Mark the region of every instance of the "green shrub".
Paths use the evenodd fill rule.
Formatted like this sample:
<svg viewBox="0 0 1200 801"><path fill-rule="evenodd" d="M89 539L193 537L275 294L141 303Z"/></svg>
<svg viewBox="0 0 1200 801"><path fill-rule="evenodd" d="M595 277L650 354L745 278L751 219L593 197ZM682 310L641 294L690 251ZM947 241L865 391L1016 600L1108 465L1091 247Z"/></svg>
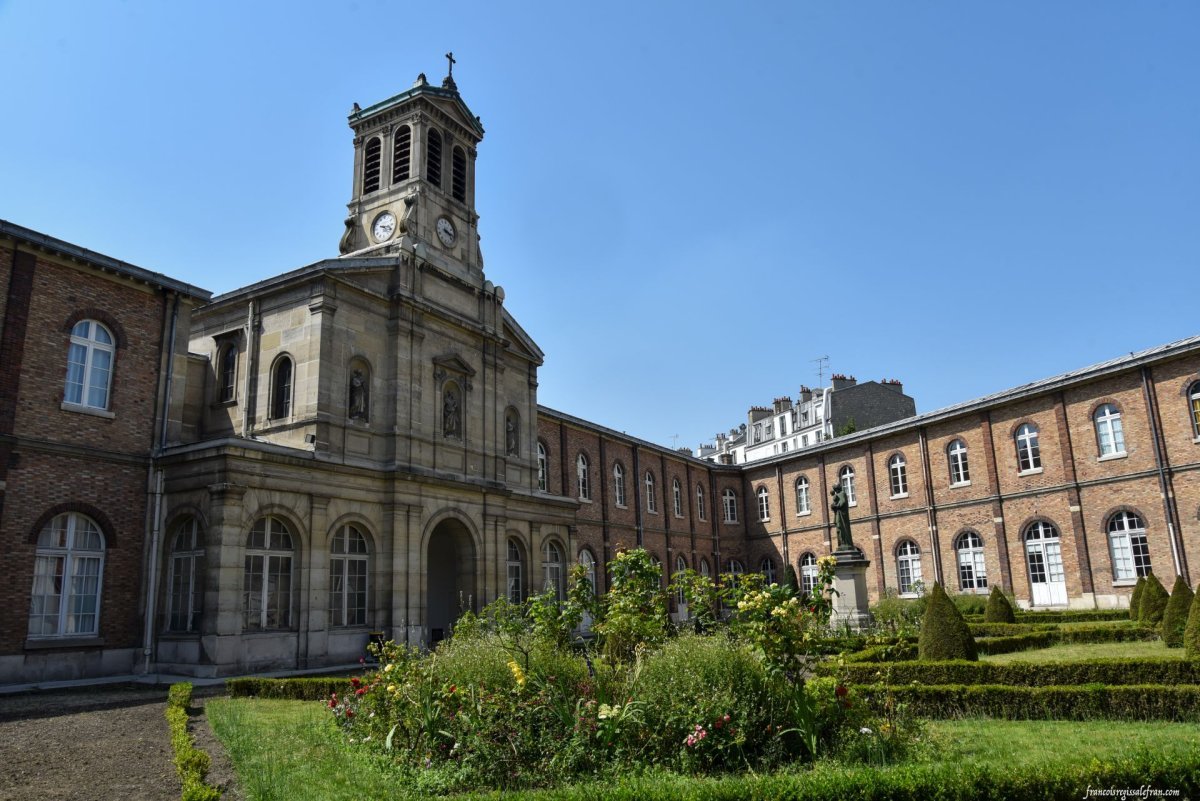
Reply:
<svg viewBox="0 0 1200 801"><path fill-rule="evenodd" d="M232 697L254 697L293 700L327 700L333 692L341 692L347 687L348 677L309 677L282 679L251 677L227 679L225 683L227 693Z"/></svg>
<svg viewBox="0 0 1200 801"><path fill-rule="evenodd" d="M1055 623L1025 624L1013 623L967 623L973 636L978 637L1002 637L1050 631L1054 631L1059 628L1059 624Z"/></svg>
<svg viewBox="0 0 1200 801"><path fill-rule="evenodd" d="M1052 610L1036 611L1013 609L1017 624L1032 624L1096 622L1125 620L1129 619L1127 610L1123 608L1114 608L1110 609L1066 610ZM984 622L982 616L969 616L965 618L970 622Z"/></svg>
<svg viewBox="0 0 1200 801"><path fill-rule="evenodd" d="M1140 616L1140 607L1141 599L1146 583L1146 579L1144 576L1138 578L1130 598L1130 604L1128 612L1129 618L1134 621L1138 621Z"/></svg>
<svg viewBox="0 0 1200 801"><path fill-rule="evenodd" d="M878 602L869 608L877 628L894 633L915 631L923 615L926 606L924 598L916 599L901 599L893 588L887 588Z"/></svg>
<svg viewBox="0 0 1200 801"><path fill-rule="evenodd" d="M1032 649L1049 647L1056 644L1072 643L1076 644L1087 643L1146 641L1158 639L1155 630L1132 625L1118 625L1106 624L1092 627L1031 631L1027 633L1007 636L1000 636L977 640L977 647L980 654L994 655Z"/></svg>
<svg viewBox="0 0 1200 801"><path fill-rule="evenodd" d="M888 644L872 646L859 651L847 654L843 657L845 663L872 663L914 660L918 658L918 650L915 644L903 641Z"/></svg>
<svg viewBox="0 0 1200 801"><path fill-rule="evenodd" d="M962 615L969 615L985 614L988 599L974 593L961 593L953 596L951 599L956 607Z"/></svg>
<svg viewBox="0 0 1200 801"><path fill-rule="evenodd" d="M1168 593L1156 576L1151 574L1147 577L1139 605L1139 624L1154 627L1160 624L1169 599Z"/></svg>
<svg viewBox="0 0 1200 801"><path fill-rule="evenodd" d="M920 638L918 644L920 660L977 659L976 645L968 627L958 610L945 593L940 584L935 583L928 597L925 613L922 619Z"/></svg>
<svg viewBox="0 0 1200 801"><path fill-rule="evenodd" d="M1102 659L1050 663L945 661L941 662L897 662L884 667L874 664L843 664L824 663L816 669L819 675L836 675L855 686L883 682L885 670L893 684L950 685L994 684L1016 686L1040 686L1097 684L1114 685L1147 684L1172 685L1200 685L1200 661L1172 658L1138 659Z"/></svg>
<svg viewBox="0 0 1200 801"><path fill-rule="evenodd" d="M983 620L987 623L1015 623L1016 619L1011 603L998 586L993 586L989 594Z"/></svg>
<svg viewBox="0 0 1200 801"><path fill-rule="evenodd" d="M952 685L864 686L855 688L865 702L877 708L887 702L908 704L913 714L936 719L979 716L1016 720L1162 720L1195 722L1200 719L1200 686L1126 685L1108 685L1093 684L1084 686L1053 686L1019 687L1003 685Z"/></svg>
<svg viewBox="0 0 1200 801"><path fill-rule="evenodd" d="M1185 656L1190 659L1200 658L1200 590L1194 594L1185 628L1184 639Z"/></svg>
<svg viewBox="0 0 1200 801"><path fill-rule="evenodd" d="M196 748L194 738L187 730L188 714L187 709L191 701L193 687L189 682L173 684L168 691L167 709L165 714L170 732L175 764L181 783L181 801L220 801L221 790L205 783L205 779L212 762L208 754Z"/></svg>
<svg viewBox="0 0 1200 801"><path fill-rule="evenodd" d="M1164 612L1162 622L1162 639L1168 647L1175 648L1183 646L1185 628L1194 598L1194 594L1182 576L1177 576L1174 586Z"/></svg>

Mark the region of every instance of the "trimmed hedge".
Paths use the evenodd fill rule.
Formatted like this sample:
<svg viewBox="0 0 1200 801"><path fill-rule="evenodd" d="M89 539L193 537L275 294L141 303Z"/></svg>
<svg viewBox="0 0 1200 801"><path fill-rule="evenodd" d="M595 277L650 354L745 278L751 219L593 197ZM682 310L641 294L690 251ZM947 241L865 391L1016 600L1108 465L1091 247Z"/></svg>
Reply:
<svg viewBox="0 0 1200 801"><path fill-rule="evenodd" d="M1010 623L968 623L969 627L974 637L993 637L1014 636L1039 632L1052 631L1058 629L1060 624L1056 623L1024 624Z"/></svg>
<svg viewBox="0 0 1200 801"><path fill-rule="evenodd" d="M1020 635L979 639L977 645L980 654L993 655L1049 647L1053 645L1067 643L1093 643L1147 641L1157 639L1157 635L1153 630L1131 625L1123 626L1104 625L1090 628L1063 629L1031 632Z"/></svg>
<svg viewBox="0 0 1200 801"><path fill-rule="evenodd" d="M1097 622L1123 620L1129 620L1127 609L1119 609L1058 610L1034 611L1023 610L1015 612L1015 616L1017 624L1042 623L1062 623ZM968 622L977 623L984 622L983 617L976 615L972 615L965 618Z"/></svg>
<svg viewBox="0 0 1200 801"><path fill-rule="evenodd" d="M1182 576L1177 576L1171 595L1164 612L1162 623L1162 638L1167 647L1176 648L1183 646L1185 628L1194 598L1194 594Z"/></svg>
<svg viewBox="0 0 1200 801"><path fill-rule="evenodd" d="M1155 575L1151 574L1146 577L1146 583L1139 603L1139 623L1144 626L1156 626L1161 623L1169 598L1169 594Z"/></svg>
<svg viewBox="0 0 1200 801"><path fill-rule="evenodd" d="M300 677L287 679L246 677L226 680L227 693L232 697L253 697L295 700L328 700L332 693L345 691L349 684L348 677Z"/></svg>
<svg viewBox="0 0 1200 801"><path fill-rule="evenodd" d="M1190 659L1200 658L1200 590L1194 596L1185 629L1184 640L1185 655Z"/></svg>
<svg viewBox="0 0 1200 801"><path fill-rule="evenodd" d="M937 662L898 662L883 668L875 664L842 664L823 663L817 666L816 674L837 676L846 682L858 685L873 684L883 679L881 674L885 669L894 685L1000 685L1032 687L1041 686L1098 684L1111 685L1200 685L1200 661L1171 658L1152 659L1113 659L1043 663L1012 662L1008 663L957 661Z"/></svg>
<svg viewBox="0 0 1200 801"><path fill-rule="evenodd" d="M187 682L171 685L168 691L168 700L165 714L170 732L175 764L181 783L181 801L219 801L223 791L206 783L205 779L212 762L208 754L196 748L194 738L187 730L189 708L193 686Z"/></svg>
<svg viewBox="0 0 1200 801"><path fill-rule="evenodd" d="M990 591L983 619L985 623L1006 624L1015 623L1015 614L1011 604L998 586L993 586Z"/></svg>
<svg viewBox="0 0 1200 801"><path fill-rule="evenodd" d="M1166 686L1155 684L1132 685L1044 686L1013 686L989 684L959 685L857 686L856 690L866 703L882 710L889 692L895 701L908 705L909 712L917 716L937 719L979 716L1017 720L1162 720L1192 722L1200 721L1200 685Z"/></svg>
<svg viewBox="0 0 1200 801"><path fill-rule="evenodd" d="M1137 581L1130 597L1130 604L1128 612L1128 617L1134 621L1138 621L1140 613L1140 605L1141 597L1145 588L1146 580L1145 576L1140 576Z"/></svg>
<svg viewBox="0 0 1200 801"><path fill-rule="evenodd" d="M959 610L949 598L940 584L935 582L927 598L926 609L922 619L918 648L920 658L929 660L962 659L977 660L977 651L974 639Z"/></svg>
<svg viewBox="0 0 1200 801"><path fill-rule="evenodd" d="M918 658L918 650L915 644L908 642L895 642L895 643L873 646L857 652L845 655L843 660L847 663L875 663L914 660Z"/></svg>

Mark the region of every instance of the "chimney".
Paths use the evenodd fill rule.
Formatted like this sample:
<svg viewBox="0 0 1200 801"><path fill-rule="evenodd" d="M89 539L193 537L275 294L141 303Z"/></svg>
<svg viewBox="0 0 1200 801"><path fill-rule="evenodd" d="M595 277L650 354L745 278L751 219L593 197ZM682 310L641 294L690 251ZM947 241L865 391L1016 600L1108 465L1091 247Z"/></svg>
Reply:
<svg viewBox="0 0 1200 801"><path fill-rule="evenodd" d="M767 417L772 413L770 408L762 406L752 406L748 412L748 416L751 423L757 422Z"/></svg>
<svg viewBox="0 0 1200 801"><path fill-rule="evenodd" d="M850 387L855 386L857 382L855 377L837 373L832 376L832 388L835 392Z"/></svg>
<svg viewBox="0 0 1200 801"><path fill-rule="evenodd" d="M773 399L773 409L775 414L779 414L788 411L792 408L792 402L790 397L784 396L784 397Z"/></svg>
<svg viewBox="0 0 1200 801"><path fill-rule="evenodd" d="M884 379L879 382L884 387L900 394L903 394L903 386L901 381L897 379Z"/></svg>
<svg viewBox="0 0 1200 801"><path fill-rule="evenodd" d="M806 403L811 401L812 397L812 390L808 387L802 385L799 392L799 403Z"/></svg>

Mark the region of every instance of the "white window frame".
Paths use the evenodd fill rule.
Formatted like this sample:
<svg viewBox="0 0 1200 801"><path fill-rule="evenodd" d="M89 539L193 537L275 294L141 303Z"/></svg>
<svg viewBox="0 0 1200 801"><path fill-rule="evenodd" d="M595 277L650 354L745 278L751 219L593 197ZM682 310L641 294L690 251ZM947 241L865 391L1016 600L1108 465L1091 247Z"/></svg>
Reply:
<svg viewBox="0 0 1200 801"><path fill-rule="evenodd" d="M543 492L546 492L548 487L548 458L545 445L539 440L537 443L537 477L538 489Z"/></svg>
<svg viewBox="0 0 1200 801"><path fill-rule="evenodd" d="M1095 426L1099 455L1100 459L1121 457L1126 455L1125 443L1123 433L1122 414L1114 404L1107 403L1098 407L1093 417Z"/></svg>
<svg viewBox="0 0 1200 801"><path fill-rule="evenodd" d="M1134 582L1139 578L1151 574L1152 568L1145 526L1139 515L1122 510L1111 517L1106 528L1108 536L1113 567L1113 578L1115 582Z"/></svg>
<svg viewBox="0 0 1200 801"><path fill-rule="evenodd" d="M64 405L106 411L110 409L112 376L115 368L116 342L114 335L106 326L93 319L85 319L76 323L71 330L64 390Z"/></svg>
<svg viewBox="0 0 1200 801"><path fill-rule="evenodd" d="M564 565L562 547L554 540L547 540L543 546L543 590L552 589L558 601L562 602L565 598Z"/></svg>
<svg viewBox="0 0 1200 801"><path fill-rule="evenodd" d="M797 479L795 484L797 509L797 516L803 516L811 514L811 508L810 487L809 482L806 476L802 476Z"/></svg>
<svg viewBox="0 0 1200 801"><path fill-rule="evenodd" d="M507 556L506 571L507 587L506 596L509 604L520 605L524 599L524 569L521 545L516 539L510 537L507 541L507 547L506 552Z"/></svg>
<svg viewBox="0 0 1200 801"><path fill-rule="evenodd" d="M737 496L735 491L731 488L726 488L722 494L723 510L725 523L738 523L737 508Z"/></svg>
<svg viewBox="0 0 1200 801"><path fill-rule="evenodd" d="M615 503L618 507L625 508L627 504L625 481L625 472L622 464L618 462L613 465L614 495L614 499Z"/></svg>
<svg viewBox="0 0 1200 801"><path fill-rule="evenodd" d="M965 593L979 593L988 591L986 562L982 539L978 533L970 529L959 534L955 542L955 550L958 569L960 590Z"/></svg>
<svg viewBox="0 0 1200 801"><path fill-rule="evenodd" d="M800 566L800 589L803 594L807 595L812 593L816 588L818 573L817 558L815 554L811 552L807 552L801 555Z"/></svg>
<svg viewBox="0 0 1200 801"><path fill-rule="evenodd" d="M705 491L703 485L697 485L696 505L697 515L700 521L706 521L705 496Z"/></svg>
<svg viewBox="0 0 1200 801"><path fill-rule="evenodd" d="M1194 438L1200 442L1200 380L1192 384L1189 388L1188 394L1189 400L1189 417L1191 424Z"/></svg>
<svg viewBox="0 0 1200 801"><path fill-rule="evenodd" d="M1039 429L1034 423L1023 423L1017 430L1015 437L1017 456L1017 464L1019 473L1031 473L1040 471L1042 467L1040 451Z"/></svg>
<svg viewBox="0 0 1200 801"><path fill-rule="evenodd" d="M237 342L230 341L219 348L217 361L218 369L218 403L233 403L236 399L238 351Z"/></svg>
<svg viewBox="0 0 1200 801"><path fill-rule="evenodd" d="M657 514L656 495L656 480L651 472L647 471L644 479L646 495L646 506L649 513Z"/></svg>
<svg viewBox="0 0 1200 801"><path fill-rule="evenodd" d="M579 554L579 563L585 568L585 577L589 583L592 595L596 595L598 591L597 584L597 579L596 560L588 548L582 548Z"/></svg>
<svg viewBox="0 0 1200 801"><path fill-rule="evenodd" d="M672 488L673 492L673 513L676 518L682 518L682 496L681 485L678 479L673 479L673 484Z"/></svg>
<svg viewBox="0 0 1200 801"><path fill-rule="evenodd" d="M905 539L898 544L896 551L898 589L901 596L914 598L917 594L916 585L923 580L922 575L920 547L912 539Z"/></svg>
<svg viewBox="0 0 1200 801"><path fill-rule="evenodd" d="M587 501L591 501L590 480L590 466L588 458L582 451L577 456L576 468L577 472L577 483L578 499Z"/></svg>
<svg viewBox="0 0 1200 801"><path fill-rule="evenodd" d="M339 528L330 545L329 590L329 624L331 628L362 627L369 625L370 603L370 541L364 531L352 524L345 524Z"/></svg>
<svg viewBox="0 0 1200 801"><path fill-rule="evenodd" d="M97 636L99 629L107 541L100 527L90 518L74 511L55 515L42 529L37 539L28 625L29 639L60 639Z"/></svg>
<svg viewBox="0 0 1200 801"><path fill-rule="evenodd" d="M895 454L889 460L889 477L891 493L891 498L901 498L908 497L908 488L906 470L906 460L902 454Z"/></svg>
<svg viewBox="0 0 1200 801"><path fill-rule="evenodd" d="M846 495L848 506L856 506L857 504L854 482L855 480L855 471L851 466L847 465L839 471L839 480Z"/></svg>
<svg viewBox="0 0 1200 801"><path fill-rule="evenodd" d="M203 596L198 592L197 572L198 566L204 555L203 543L198 520L195 516L188 516L176 524L169 555L166 598L166 631L174 633L190 633L198 631L197 624L201 611Z"/></svg>
<svg viewBox="0 0 1200 801"><path fill-rule="evenodd" d="M295 588L294 573L295 558L294 537L289 527L282 519L272 516L264 516L255 522L247 538L243 574L242 606L244 631L286 630L293 628L293 613ZM278 584L286 577L286 589L278 590ZM272 582L276 584L277 589L271 590ZM254 569L257 560L259 569Z"/></svg>
<svg viewBox="0 0 1200 801"><path fill-rule="evenodd" d="M965 486L970 484L968 448L964 440L957 438L950 443L947 449L947 453L950 475L951 486Z"/></svg>
<svg viewBox="0 0 1200 801"><path fill-rule="evenodd" d="M682 609L686 608L687 600L681 585L676 592L676 603L678 608ZM687 570L687 566L686 561L683 555L677 555L675 565L675 573L680 574Z"/></svg>
<svg viewBox="0 0 1200 801"><path fill-rule="evenodd" d="M773 562L769 556L765 556L760 562L760 572L764 577L765 585L777 584L777 573Z"/></svg>

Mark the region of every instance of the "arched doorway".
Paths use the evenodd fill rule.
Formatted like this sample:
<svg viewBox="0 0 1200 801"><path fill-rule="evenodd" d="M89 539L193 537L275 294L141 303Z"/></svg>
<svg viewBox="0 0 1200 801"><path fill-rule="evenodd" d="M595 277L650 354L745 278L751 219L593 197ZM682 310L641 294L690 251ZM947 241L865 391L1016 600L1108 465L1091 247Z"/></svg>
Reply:
<svg viewBox="0 0 1200 801"><path fill-rule="evenodd" d="M438 523L429 538L426 554L426 625L430 646L447 637L455 620L465 611L475 609L477 594L475 576L475 546L469 530L461 521L451 518Z"/></svg>

